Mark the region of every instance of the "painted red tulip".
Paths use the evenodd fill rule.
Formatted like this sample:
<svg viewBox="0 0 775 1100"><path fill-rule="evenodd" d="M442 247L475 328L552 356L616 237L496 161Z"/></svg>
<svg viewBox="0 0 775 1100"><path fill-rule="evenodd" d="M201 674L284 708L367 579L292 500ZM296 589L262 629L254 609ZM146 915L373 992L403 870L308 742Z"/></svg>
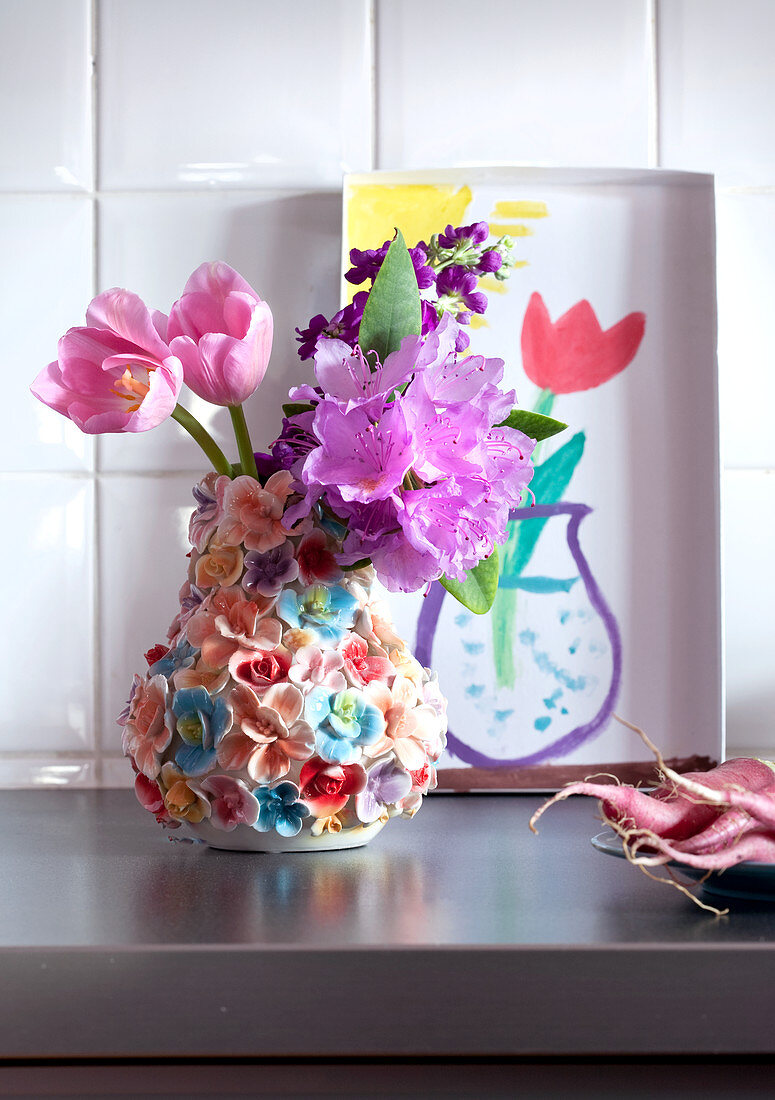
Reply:
<svg viewBox="0 0 775 1100"><path fill-rule="evenodd" d="M589 301L583 300L573 306L553 324L541 294L532 293L523 322L521 338L523 365L527 376L538 386L555 394L572 393L595 388L621 372L633 359L640 345L645 329L645 314L641 312L630 313L609 329L603 331Z"/></svg>

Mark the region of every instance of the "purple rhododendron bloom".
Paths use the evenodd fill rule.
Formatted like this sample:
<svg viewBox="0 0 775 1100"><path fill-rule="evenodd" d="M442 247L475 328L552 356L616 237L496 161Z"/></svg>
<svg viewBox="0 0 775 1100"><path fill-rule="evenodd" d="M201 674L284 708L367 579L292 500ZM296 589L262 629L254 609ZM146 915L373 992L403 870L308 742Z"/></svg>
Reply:
<svg viewBox="0 0 775 1100"><path fill-rule="evenodd" d="M378 364L373 368L365 358L359 348L352 349L345 343L335 340L323 341L315 353L315 374L326 395L346 404L346 411L357 405L373 406L378 415L391 395L409 380L415 369L416 354L421 346L421 337L410 336L403 339L400 350L387 356L384 365Z"/></svg>
<svg viewBox="0 0 775 1100"><path fill-rule="evenodd" d="M298 564L294 556L293 544L288 540L282 544L265 552L251 551L245 554L244 563L246 570L241 582L243 588L251 595L259 594L269 597L278 595L284 586L297 578L299 573Z"/></svg>
<svg viewBox="0 0 775 1100"><path fill-rule="evenodd" d="M400 402L392 403L376 425L361 408L343 412L334 401L323 401L315 413L315 433L322 443L306 460L302 474L305 484L315 483L337 486L344 500L358 500L364 503L384 499L397 492L415 457L411 438Z"/></svg>

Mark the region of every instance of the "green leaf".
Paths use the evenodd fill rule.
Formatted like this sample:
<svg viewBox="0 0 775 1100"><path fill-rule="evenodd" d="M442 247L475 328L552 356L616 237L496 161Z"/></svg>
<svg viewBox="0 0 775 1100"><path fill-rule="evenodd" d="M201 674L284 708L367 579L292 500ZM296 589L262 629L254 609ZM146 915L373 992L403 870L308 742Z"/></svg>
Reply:
<svg viewBox="0 0 775 1100"><path fill-rule="evenodd" d="M421 331L421 315L420 294L413 265L400 230L396 229L396 233L368 297L360 326L358 341L364 354L374 352L383 364L388 354L398 349L403 338L409 335L419 335Z"/></svg>
<svg viewBox="0 0 775 1100"><path fill-rule="evenodd" d="M538 504L552 504L560 501L582 456L586 437L583 431L576 434L535 469L530 485ZM530 559L537 540L548 520L542 519L519 520L512 524L503 559L503 573L511 575L520 575Z"/></svg>
<svg viewBox="0 0 775 1100"><path fill-rule="evenodd" d="M287 418L305 412L311 411L314 407L311 403L304 402L302 403L286 403L282 405L282 409L283 413Z"/></svg>
<svg viewBox="0 0 775 1100"><path fill-rule="evenodd" d="M545 415L525 409L514 408L507 419L497 426L500 427L505 426L517 429L536 441L542 440L553 436L566 429L569 425Z"/></svg>
<svg viewBox="0 0 775 1100"><path fill-rule="evenodd" d="M492 606L497 591L499 574L497 546L488 558L481 560L473 569L468 571L466 579L462 582L446 577L441 578L440 583L456 599L475 614L485 614Z"/></svg>

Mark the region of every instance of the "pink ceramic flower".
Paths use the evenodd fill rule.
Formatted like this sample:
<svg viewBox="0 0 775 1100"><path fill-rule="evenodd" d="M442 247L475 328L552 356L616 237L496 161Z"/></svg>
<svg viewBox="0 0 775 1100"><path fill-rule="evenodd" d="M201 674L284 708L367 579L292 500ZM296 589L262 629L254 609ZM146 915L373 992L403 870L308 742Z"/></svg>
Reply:
<svg viewBox="0 0 775 1100"><path fill-rule="evenodd" d="M288 674L290 680L306 692L317 686L326 686L334 693L344 690L346 686L346 680L341 670L344 665L344 657L339 651L329 649L322 651L317 645L304 645L296 650L293 663Z"/></svg>
<svg viewBox="0 0 775 1100"><path fill-rule="evenodd" d="M287 533L282 524L284 508L294 480L289 470L281 470L271 475L264 486L248 475L242 475L231 481L224 479L224 485L218 484L218 497L223 509L223 516L218 529L218 539L235 546L243 542L247 549L265 552L279 546L286 541Z"/></svg>
<svg viewBox="0 0 775 1100"><path fill-rule="evenodd" d="M217 405L238 406L256 390L265 375L272 347L273 321L269 307L240 275L224 262L204 263L189 278L181 298L173 306L169 317L168 336L172 350L182 363L186 384L199 396Z"/></svg>
<svg viewBox="0 0 775 1100"><path fill-rule="evenodd" d="M59 340L57 360L40 372L31 388L33 394L45 404L69 418L85 433L138 432L152 429L171 415L176 405L183 378L182 366L157 330L163 329L167 318L157 313L153 318L139 296L115 287L96 297L87 310L87 327L72 328Z"/></svg>
<svg viewBox="0 0 775 1100"><path fill-rule="evenodd" d="M165 723L165 715L168 704L168 684L164 675L156 675L138 685L134 695L129 719L125 725L122 740L124 755L130 754L138 768L148 779L155 779L159 774L161 766L160 756L169 745L172 737L171 731Z"/></svg>
<svg viewBox="0 0 775 1100"><path fill-rule="evenodd" d="M344 667L347 677L354 686L361 687L374 680L386 681L394 676L396 671L385 651L378 647L374 647L374 652L370 655L368 643L358 634L351 633L345 636L338 647L344 658Z"/></svg>
<svg viewBox="0 0 775 1100"><path fill-rule="evenodd" d="M233 653L229 660L228 670L235 681L245 684L261 697L272 685L286 680L292 659L291 654L286 650L279 648L269 651L241 648Z"/></svg>
<svg viewBox="0 0 775 1100"><path fill-rule="evenodd" d="M258 801L241 780L226 776L211 776L201 782L201 789L206 793L215 797L211 802L211 819L215 826L225 831L231 831L241 824L253 826L258 818L259 806Z"/></svg>
<svg viewBox="0 0 775 1100"><path fill-rule="evenodd" d="M234 725L218 745L217 756L219 764L226 769L239 770L246 769L251 778L258 784L270 784L288 774L291 760L306 760L312 755L314 747L314 732L307 722L299 720L305 706L302 693L292 684L273 685L260 700L251 689L240 683L233 689L230 699L234 713Z"/></svg>

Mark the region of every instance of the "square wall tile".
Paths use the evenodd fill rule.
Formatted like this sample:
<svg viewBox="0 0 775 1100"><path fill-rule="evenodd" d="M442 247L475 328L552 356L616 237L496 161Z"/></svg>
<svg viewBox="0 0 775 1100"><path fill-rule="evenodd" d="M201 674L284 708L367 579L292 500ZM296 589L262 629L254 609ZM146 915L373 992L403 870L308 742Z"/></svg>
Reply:
<svg viewBox="0 0 775 1100"><path fill-rule="evenodd" d="M7 0L0 7L0 39L4 56L0 68L0 115L3 119L3 140L0 146L0 190L31 190L88 189L92 186L91 7L89 0Z"/></svg>
<svg viewBox="0 0 775 1100"><path fill-rule="evenodd" d="M32 470L82 471L92 467L93 441L78 430L69 420L44 406L30 394L29 387L39 372L57 356L57 340L70 327L84 323L85 312L92 295L93 203L89 198L77 196L41 196L21 197L0 195L0 238L5 266L14 276L5 279L0 302L0 328L3 333L0 368L5 397L5 415L0 436L0 471Z"/></svg>
<svg viewBox="0 0 775 1100"><path fill-rule="evenodd" d="M740 0L732 5L726 0L671 0L658 5L658 48L660 144L660 163L665 167L715 172L721 184L775 184L775 144L773 140L772 103L775 93L775 67L773 63L773 42L775 38L775 6L771 0Z"/></svg>
<svg viewBox="0 0 775 1100"><path fill-rule="evenodd" d="M725 465L735 467L775 467L775 431L771 412L775 406L775 343L773 339L773 256L775 252L775 194L728 194L717 195L717 258L720 386L722 442Z"/></svg>
<svg viewBox="0 0 775 1100"><path fill-rule="evenodd" d="M148 667L143 654L155 644L166 640L167 630L179 607L178 592L187 577L189 543L187 539L188 523L194 504L190 491L195 479L187 475L156 477L107 476L99 482L100 621L98 631L102 689L100 742L104 752L121 753L121 730L115 721L125 705L134 673L144 674Z"/></svg>
<svg viewBox="0 0 775 1100"><path fill-rule="evenodd" d="M775 585L773 581L773 561L775 557L775 472L738 470L726 472L723 521L725 536L725 623L727 674L727 727L728 755L738 755L738 747L754 745L768 749L771 757L775 752L775 681L772 656L775 643Z"/></svg>
<svg viewBox="0 0 775 1100"><path fill-rule="evenodd" d="M134 290L152 307L167 311L182 292L189 275L203 262L221 258L241 273L272 308L274 323L273 350L267 374L258 392L246 402L246 413L255 449L263 451L280 430L282 404L291 385L313 380L309 364L298 359L294 328L306 326L311 317L321 312L329 316L338 309L341 223L341 195L337 193L259 192L215 195L109 195L100 200L100 279L102 288L117 285ZM176 423L170 421L143 435L114 435L100 439L100 467L104 470L207 470L207 460L196 444ZM180 401L201 420L232 459L237 457L228 412L211 406L184 390Z"/></svg>
<svg viewBox="0 0 775 1100"><path fill-rule="evenodd" d="M0 545L0 574L5 580L3 607L5 628L0 643L0 662L8 688L0 724L0 751L26 754L82 751L92 746L93 734L93 487L90 479L27 475L1 475L0 480L0 512L12 520Z"/></svg>
<svg viewBox="0 0 775 1100"><path fill-rule="evenodd" d="M101 774L100 786L110 788L134 788L134 773L130 761L126 757L104 756L100 760Z"/></svg>
<svg viewBox="0 0 775 1100"><path fill-rule="evenodd" d="M102 189L250 186L338 185L345 170L370 167L371 138L369 12L368 0L292 0L281 4L266 0L162 0L103 0L99 3L100 179Z"/></svg>
<svg viewBox="0 0 775 1100"><path fill-rule="evenodd" d="M5 757L0 754L0 789L17 788L43 788L54 789L66 787L90 788L97 786L97 775L94 760L52 756L48 759L32 757Z"/></svg>
<svg viewBox="0 0 775 1100"><path fill-rule="evenodd" d="M461 0L378 0L377 46L378 66L378 166L382 168L439 167L479 162L507 162L621 166L646 164L648 153L648 86L646 5L638 0L587 0L583 3L549 0L535 3L495 0L472 5Z"/></svg>

